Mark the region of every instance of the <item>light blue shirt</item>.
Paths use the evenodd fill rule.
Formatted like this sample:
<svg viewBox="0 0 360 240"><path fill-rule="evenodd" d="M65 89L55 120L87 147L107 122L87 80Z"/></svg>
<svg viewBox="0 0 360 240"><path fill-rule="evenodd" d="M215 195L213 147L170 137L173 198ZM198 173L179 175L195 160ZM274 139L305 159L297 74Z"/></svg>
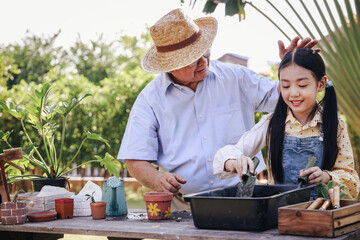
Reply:
<svg viewBox="0 0 360 240"><path fill-rule="evenodd" d="M277 82L263 77L245 67L238 65L228 64L215 60L211 60L209 74L204 80L200 81L195 92L187 87L173 83L167 73L160 74L142 90L132 108L118 156L118 160L134 159L151 161L173 173L179 174L188 181L182 187L181 192L185 194L226 187L235 184L239 181L238 177L220 180L213 173L213 158L217 150L228 144L235 144L240 138L244 132L250 130L254 125L254 112L270 112L274 110L278 97ZM257 169L259 173L265 166L262 156L259 152L261 162Z"/></svg>

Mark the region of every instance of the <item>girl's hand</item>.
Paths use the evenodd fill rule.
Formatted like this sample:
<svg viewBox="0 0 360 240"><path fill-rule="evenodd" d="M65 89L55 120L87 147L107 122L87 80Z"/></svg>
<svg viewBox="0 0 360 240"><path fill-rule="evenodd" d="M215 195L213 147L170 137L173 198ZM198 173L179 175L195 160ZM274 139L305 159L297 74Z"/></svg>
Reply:
<svg viewBox="0 0 360 240"><path fill-rule="evenodd" d="M228 171L234 173L238 173L239 178L241 179L241 177L247 173L248 165L251 173L254 175L258 174L257 173L254 168L254 163L251 159L251 158L244 156L241 157L236 159L230 159L226 160L224 167L226 171Z"/></svg>
<svg viewBox="0 0 360 240"><path fill-rule="evenodd" d="M299 172L300 178L309 174L308 180L308 184L313 184L318 185L322 183L328 183L331 179L331 178L328 173L323 171L318 167L316 166L317 167L312 167L304 171L305 170L300 170Z"/></svg>

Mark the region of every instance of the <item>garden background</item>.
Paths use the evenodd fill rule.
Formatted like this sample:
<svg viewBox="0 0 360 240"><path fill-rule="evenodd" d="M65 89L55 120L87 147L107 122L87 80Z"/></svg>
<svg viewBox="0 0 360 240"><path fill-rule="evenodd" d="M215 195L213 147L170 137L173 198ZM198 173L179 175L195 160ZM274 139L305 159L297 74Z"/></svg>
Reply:
<svg viewBox="0 0 360 240"><path fill-rule="evenodd" d="M147 30L138 36L122 35L115 40L109 41L99 34L97 40L85 41L79 36L75 42L69 47L57 46L56 42L61 34L60 30L51 36L37 35L27 32L20 42L0 45L0 101L5 101L11 99L19 105L25 105L28 101L28 94L41 89L41 85L48 82L52 83L52 92L49 99L55 104L90 93L93 95L85 99L68 118L68 130L65 137L63 162L69 161L81 139L85 136L85 131L97 133L107 139L111 145L108 149L103 143L86 142L75 162L79 164L84 160L91 158L94 154L102 156L107 152L116 157L131 107L140 91L154 76L143 71L140 66L140 59L151 44L151 40ZM17 120L0 110L0 121L1 139L7 138L13 147L24 147L25 136ZM358 127L348 122L356 162L359 160L360 149L359 145L360 139L356 133ZM10 147L2 140L0 146L0 151ZM276 76L276 69L272 69L271 76ZM256 114L256 118L260 118L260 114ZM353 105L357 106L354 98ZM13 129L13 133L7 132ZM62 125L60 119L58 124ZM335 78L335 87L337 83Z"/></svg>

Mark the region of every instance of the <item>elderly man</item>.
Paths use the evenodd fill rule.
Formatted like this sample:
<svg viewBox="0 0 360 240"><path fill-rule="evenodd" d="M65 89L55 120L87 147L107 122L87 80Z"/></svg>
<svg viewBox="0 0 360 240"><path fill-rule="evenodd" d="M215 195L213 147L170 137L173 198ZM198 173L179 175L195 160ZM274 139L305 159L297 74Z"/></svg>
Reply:
<svg viewBox="0 0 360 240"><path fill-rule="evenodd" d="M228 144L235 144L243 133L251 128L254 124L254 112L268 112L274 110L278 97L277 82L263 77L245 67L231 64L225 64L218 61L210 61L210 49L217 31L217 22L215 18L205 17L193 20L186 16L182 10L177 9L170 12L164 16L149 29L155 45L151 47L142 59L142 68L146 71L154 73L161 73L142 90L133 106L117 159L126 160L128 170L140 183L154 190L171 192L175 195L180 192L186 194L234 185L238 182L239 178L219 180L213 174L212 162L214 155L218 149ZM284 55L288 50L298 47L311 47L317 43L308 39L304 40L297 46L299 38L295 38L286 50L283 44L279 42L280 56ZM262 171L265 165L260 152L258 156L261 160L256 172ZM160 166L162 171L158 170L152 163Z"/></svg>

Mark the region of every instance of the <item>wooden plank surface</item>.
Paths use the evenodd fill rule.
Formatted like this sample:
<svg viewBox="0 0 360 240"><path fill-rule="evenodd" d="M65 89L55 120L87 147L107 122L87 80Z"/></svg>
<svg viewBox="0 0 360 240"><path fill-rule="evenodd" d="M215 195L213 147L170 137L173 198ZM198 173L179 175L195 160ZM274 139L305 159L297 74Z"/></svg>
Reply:
<svg viewBox="0 0 360 240"><path fill-rule="evenodd" d="M327 211L311 210L291 209L279 209L278 214L278 228L280 233L289 234L289 233L296 234L306 235L310 236L314 236L333 237L333 220L332 215Z"/></svg>
<svg viewBox="0 0 360 240"><path fill-rule="evenodd" d="M346 233L348 233L360 228L360 222L356 222L356 223L346 226L342 228L336 229L334 232L334 236L336 237ZM358 231L359 234L357 235L360 235L360 231ZM358 237L354 239L359 239L359 237Z"/></svg>
<svg viewBox="0 0 360 240"><path fill-rule="evenodd" d="M334 219L335 219L353 214L359 212L360 212L360 201L346 200L341 200L340 204L341 206L339 209L329 210L333 212Z"/></svg>
<svg viewBox="0 0 360 240"><path fill-rule="evenodd" d="M358 213L341 218L337 219L334 220L334 228L337 228L352 224L352 223L359 222L360 220L360 214L358 211Z"/></svg>
<svg viewBox="0 0 360 240"><path fill-rule="evenodd" d="M305 239L309 239L306 237L287 235L280 235L276 228L261 232L234 231L222 230L197 229L194 225L190 212L182 212L172 213L171 220L147 220L145 210L129 210L128 218L110 218L99 220L94 220L90 217L75 217L72 219L62 219L46 222L31 222L21 225L0 225L0 231L31 232L39 233L62 234L72 234L89 235L104 236L122 238L134 238L140 239L144 238L159 239L249 239L278 239L282 240ZM344 235L335 239L344 239L350 235Z"/></svg>

